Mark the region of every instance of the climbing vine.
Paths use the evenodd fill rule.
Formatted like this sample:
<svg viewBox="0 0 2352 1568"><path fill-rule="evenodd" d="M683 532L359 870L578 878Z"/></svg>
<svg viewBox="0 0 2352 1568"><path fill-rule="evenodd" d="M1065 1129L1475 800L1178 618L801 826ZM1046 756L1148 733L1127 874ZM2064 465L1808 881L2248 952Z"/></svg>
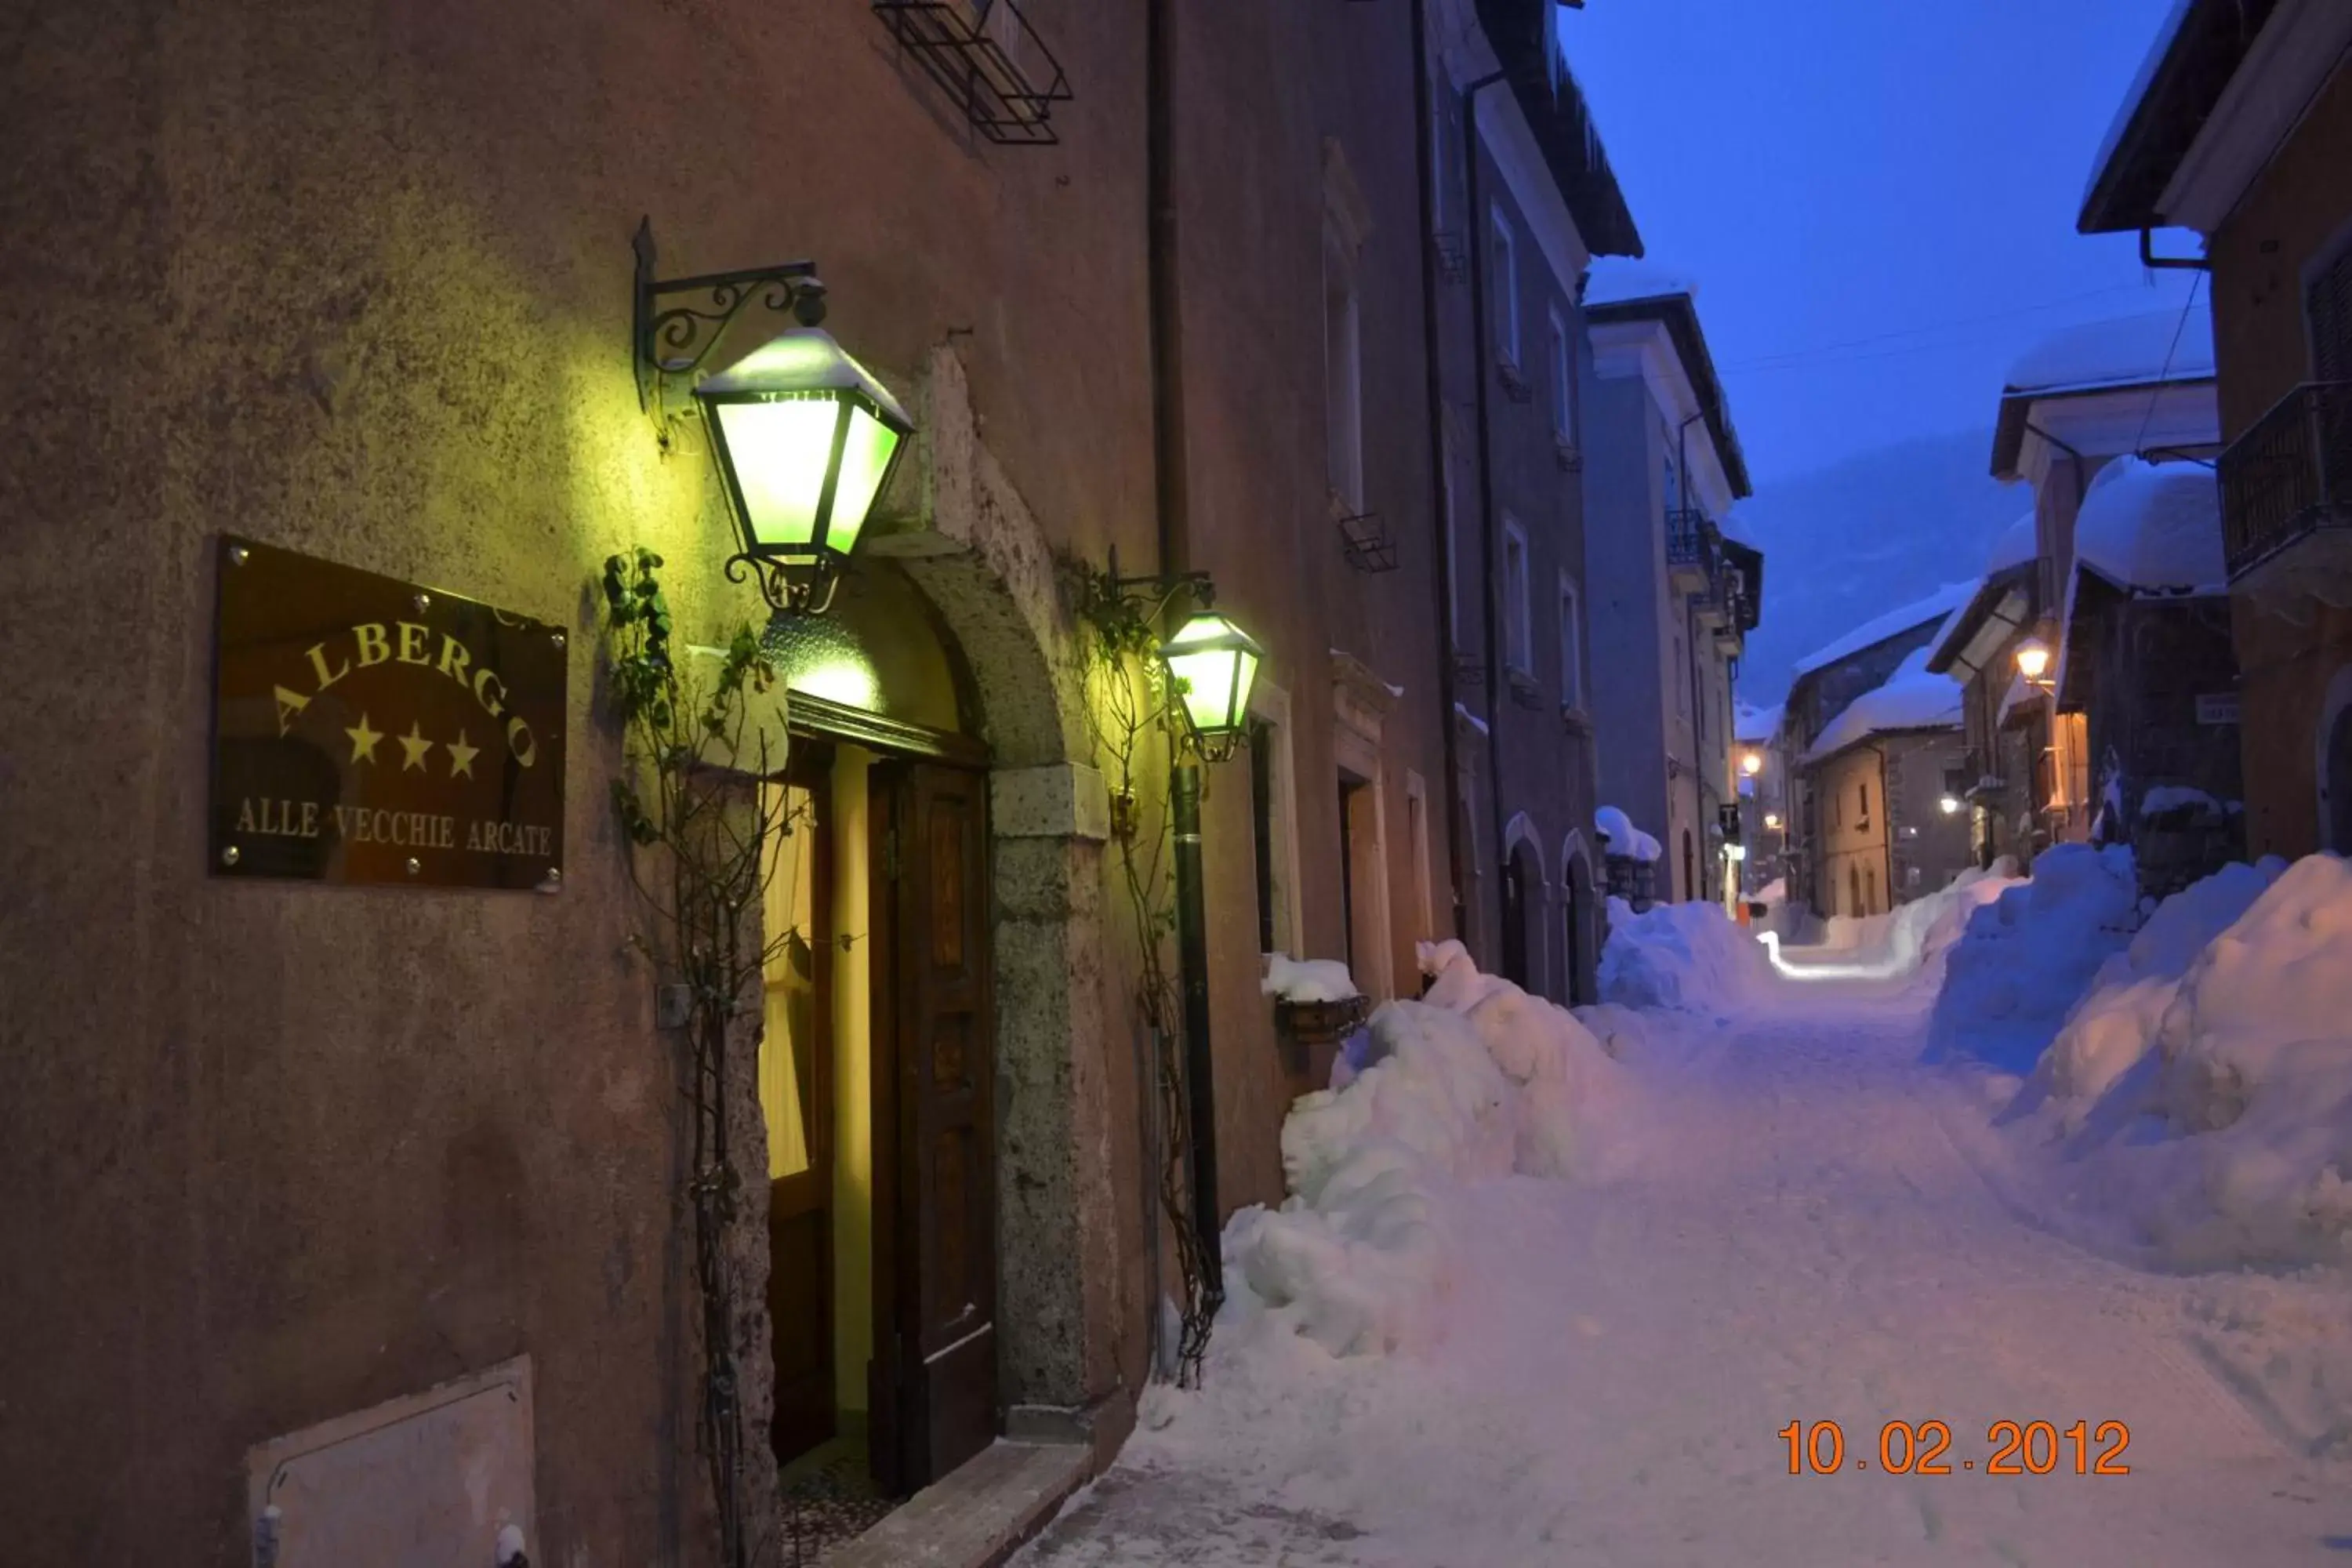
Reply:
<svg viewBox="0 0 2352 1568"><path fill-rule="evenodd" d="M648 915L634 942L654 963L665 1002L662 1022L683 1040L682 1079L693 1121L687 1196L693 1222L695 1278L700 1299L703 1364L700 1436L711 1479L725 1568L768 1560L773 1549L774 1521L747 1527L736 1268L727 1240L742 1202L729 1110L731 1051L757 1047L740 1021L759 1016L764 968L795 939L792 930L762 934L762 904L776 858L766 852L775 836L793 831L783 792L745 787L745 773L771 778L785 760L768 752L772 732L781 748L782 687L750 626L738 627L709 675L683 670L673 644L672 616L658 578L663 558L643 548L608 558L602 576L610 701L625 730L625 769L611 783L612 805L629 846L627 870ZM773 698L778 726L772 731L752 719L753 698Z"/></svg>
<svg viewBox="0 0 2352 1568"><path fill-rule="evenodd" d="M1176 920L1170 871L1167 801L1163 793L1151 799L1150 830L1145 833L1140 769L1151 732L1165 729L1166 697L1154 626L1109 574L1079 561L1065 560L1063 569L1087 632L1085 670L1089 732L1111 798L1115 850L1138 952L1137 1007L1154 1047L1149 1067L1159 1124L1156 1183L1159 1205L1173 1234L1183 1299L1177 1353L1180 1386L1197 1387L1215 1315L1223 1302L1220 1269L1204 1247L1186 1175L1191 1152L1190 1109L1176 1043L1182 1025L1177 987L1170 973L1167 955Z"/></svg>

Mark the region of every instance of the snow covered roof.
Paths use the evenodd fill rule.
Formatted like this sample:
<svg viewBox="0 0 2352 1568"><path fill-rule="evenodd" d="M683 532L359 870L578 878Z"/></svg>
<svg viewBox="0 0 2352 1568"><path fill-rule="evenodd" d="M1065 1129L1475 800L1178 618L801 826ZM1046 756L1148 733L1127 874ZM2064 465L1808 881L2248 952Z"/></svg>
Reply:
<svg viewBox="0 0 2352 1568"><path fill-rule="evenodd" d="M2035 511L2029 510L1997 538L1986 565L1987 578L2032 560L2038 555L2037 521Z"/></svg>
<svg viewBox="0 0 2352 1568"><path fill-rule="evenodd" d="M2138 591L2223 592L2227 583L2216 479L2210 471L2194 463L2151 464L2137 458L2122 458L2103 469L2084 499L2076 524L2075 549L2078 563L2121 587Z"/></svg>
<svg viewBox="0 0 2352 1568"><path fill-rule="evenodd" d="M1931 728L1958 728L1962 720L1962 687L1948 676L1932 674L1926 669L1927 649L1923 647L1909 654L1886 682L1855 699L1824 728L1805 757L1806 763L1817 762L1877 734Z"/></svg>
<svg viewBox="0 0 2352 1568"><path fill-rule="evenodd" d="M2067 327L2047 336L2011 366L2004 393L2048 395L2169 381L2209 379L2215 375L2210 312L2201 300L2186 312L2171 309Z"/></svg>
<svg viewBox="0 0 2352 1568"><path fill-rule="evenodd" d="M2173 0L2169 14L2158 29L2131 86L2122 100L2095 158L2082 199L2086 215L2099 186L2167 56L2168 56L2196 0Z"/></svg>
<svg viewBox="0 0 2352 1568"><path fill-rule="evenodd" d="M1654 862L1663 858L1663 847L1655 838L1633 826L1622 809L1603 805L1595 811L1595 826L1606 844L1608 854L1627 855L1637 860Z"/></svg>
<svg viewBox="0 0 2352 1568"><path fill-rule="evenodd" d="M1783 707L1777 704L1768 708L1759 708L1742 702L1737 705L1735 712L1735 741L1745 743L1768 744L1774 739L1781 721Z"/></svg>
<svg viewBox="0 0 2352 1568"><path fill-rule="evenodd" d="M1584 297L1587 306L1620 303L1636 300L1665 298L1677 295L1696 297L1696 286L1690 279L1649 263L1631 258L1604 256L1593 259Z"/></svg>
<svg viewBox="0 0 2352 1568"><path fill-rule="evenodd" d="M1717 522L1718 530L1724 539L1761 553L1762 548L1756 536L1747 524L1738 508L1735 507Z"/></svg>
<svg viewBox="0 0 2352 1568"><path fill-rule="evenodd" d="M1978 584L1974 580L1946 584L1926 597L1887 612L1795 663L1794 672L1799 678L1931 621L1943 621L1972 597Z"/></svg>

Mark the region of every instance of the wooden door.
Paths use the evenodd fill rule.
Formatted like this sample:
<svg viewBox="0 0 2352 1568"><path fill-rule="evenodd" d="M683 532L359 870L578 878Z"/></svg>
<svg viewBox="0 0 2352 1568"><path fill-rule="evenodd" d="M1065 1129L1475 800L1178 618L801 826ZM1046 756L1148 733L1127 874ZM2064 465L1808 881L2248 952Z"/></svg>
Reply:
<svg viewBox="0 0 2352 1568"><path fill-rule="evenodd" d="M892 763L875 769L872 809L877 837L875 989L877 1279L874 1464L878 1477L895 1490L909 1491L943 1475L990 1444L997 1429L992 1075L993 1045L984 774L924 763Z"/></svg>
<svg viewBox="0 0 2352 1568"><path fill-rule="evenodd" d="M826 783L821 762L813 758L783 784L768 786L771 809L783 813L789 828L772 838L764 913L771 954L764 967L763 1026L759 1067L761 1106L769 1139L770 1267L768 1295L777 1384L771 1442L782 1463L833 1437L836 1429L833 1284L830 864Z"/></svg>

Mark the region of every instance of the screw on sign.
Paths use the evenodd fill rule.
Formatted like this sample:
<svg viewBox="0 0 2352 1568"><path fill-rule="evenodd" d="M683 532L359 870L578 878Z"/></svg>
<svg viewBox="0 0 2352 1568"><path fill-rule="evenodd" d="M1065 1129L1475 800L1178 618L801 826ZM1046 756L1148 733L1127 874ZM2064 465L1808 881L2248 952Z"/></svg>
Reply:
<svg viewBox="0 0 2352 1568"><path fill-rule="evenodd" d="M1980 1469L1987 1476L2049 1475L2063 1471L2079 1476L2123 1477L2132 1473L2124 1458L2132 1438L2126 1424L2108 1419L2095 1426L2078 1418L2062 1429L2049 1420L2019 1421L2004 1419L1990 1423L1985 1440L1991 1449ZM1940 1476L1955 1474L1949 1457L1953 1431L1948 1422L1933 1419L1916 1423L1889 1420L1879 1429L1876 1468L1891 1474ZM1793 1420L1778 1434L1788 1446L1788 1473L1824 1475L1874 1468L1869 1458L1858 1457L1847 1463L1845 1434L1840 1422ZM1961 1472L1979 1471L1976 1458L1963 1458Z"/></svg>

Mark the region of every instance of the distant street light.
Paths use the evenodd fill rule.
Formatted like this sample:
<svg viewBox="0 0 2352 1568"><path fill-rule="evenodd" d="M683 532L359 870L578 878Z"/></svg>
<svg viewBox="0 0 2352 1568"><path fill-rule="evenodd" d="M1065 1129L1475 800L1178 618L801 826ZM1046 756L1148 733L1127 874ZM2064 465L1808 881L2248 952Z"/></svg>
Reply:
<svg viewBox="0 0 2352 1568"><path fill-rule="evenodd" d="M1764 757L1759 751L1750 749L1743 752L1740 761L1741 773L1750 777L1759 774L1764 766Z"/></svg>
<svg viewBox="0 0 2352 1568"><path fill-rule="evenodd" d="M1781 826L1781 818L1778 813L1767 813L1763 818L1763 825L1767 830L1779 830Z"/></svg>
<svg viewBox="0 0 2352 1568"><path fill-rule="evenodd" d="M1958 797L1948 794L1940 797L1939 805L1942 813L1948 816L1956 815L1961 810L1963 802Z"/></svg>

